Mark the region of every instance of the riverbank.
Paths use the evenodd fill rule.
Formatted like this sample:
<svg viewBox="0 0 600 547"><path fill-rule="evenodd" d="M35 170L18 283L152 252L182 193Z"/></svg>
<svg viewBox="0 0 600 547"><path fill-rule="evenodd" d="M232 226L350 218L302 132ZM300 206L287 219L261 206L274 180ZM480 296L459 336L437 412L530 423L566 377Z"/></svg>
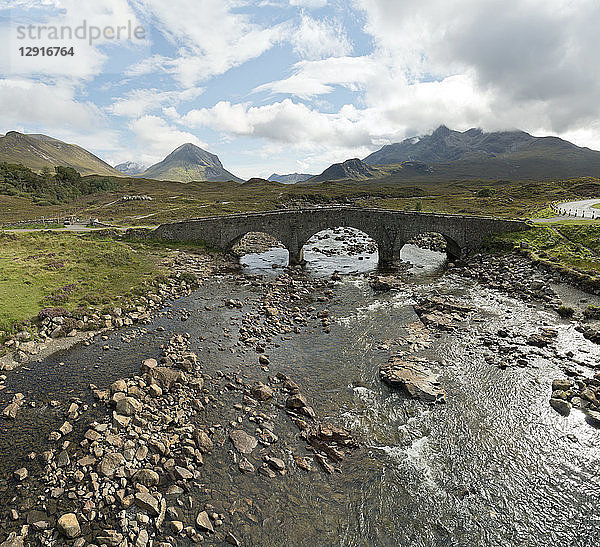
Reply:
<svg viewBox="0 0 600 547"><path fill-rule="evenodd" d="M516 454L479 466L471 464L464 448L494 443L490 455L524 446L546 446L522 440L532 438L531 423L543 422L553 440L545 461L557 451L558 433L567 424L576 431L578 457L587 452L589 434L576 428L576 416L564 418L550 408L551 379L558 369L589 366L596 354L564 355L575 343L568 323L538 310L536 294L544 296L552 281L537 269L527 270L524 264L506 263L491 278L504 283L507 271L517 270L525 288L522 295L484 287L485 279L464 282L460 264L443 276L419 279L419 268L396 275L394 290L373 293L363 276L312 278L297 270L267 279L232 273L205 277L201 288L159 310L153 323L107 334L107 339L84 350L56 357L57 365L11 373L8 383L20 409L9 425L16 446L21 446L19 428L34 422L40 440L30 457L11 458L10 476L0 483L5 536L14 532L13 541L79 544L185 544L202 539L204 544L255 544L350 543L360 537L375 545L433 533L461 545L475 534L518 541L524 522L515 522L513 503L505 515L500 504L492 504L497 516L491 519L483 499L494 500L498 493L483 494L497 482L501 492L512 487L502 482L515 476L520 485L535 483L547 519L546 492L538 477L522 477L527 465L504 474L508 462L536 456ZM381 384L378 371L393 355L428 367L446 391L446 404L433 409ZM449 462L436 469L424 450L441 443L438 459L447 451L471 469L498 468L498 474L468 478ZM44 376L47 394L27 392L27 375L38 385L38 374L50 369L69 382L69 395L57 398L52 377ZM442 520L449 533L430 531L418 507ZM476 513L477 528L464 519L447 521L464 504ZM545 336L539 320L558 331L543 348L528 343ZM494 442L508 421L512 444L499 437L500 451ZM444 292L446 300L430 300L430 292ZM557 297L553 292L542 302L553 308ZM421 319L411 310L417 301L423 310ZM363 484L377 484L377 491L363 491ZM494 435L486 438L487 423L494 424ZM503 419L491 417L510 409ZM481 272L493 269L482 262Z"/></svg>
<svg viewBox="0 0 600 547"><path fill-rule="evenodd" d="M85 337L81 331L96 333L104 329L116 328L147 321L149 312L160 308L166 300L184 294L196 285L198 279L210 274L213 270L233 264L226 255L206 252L199 248L176 250L159 242L146 242L103 234L80 235L45 232L32 234L0 234L4 255L0 261L0 299L3 304L0 310L0 370L12 368L18 364L66 347L64 340L66 336L74 343Z"/></svg>

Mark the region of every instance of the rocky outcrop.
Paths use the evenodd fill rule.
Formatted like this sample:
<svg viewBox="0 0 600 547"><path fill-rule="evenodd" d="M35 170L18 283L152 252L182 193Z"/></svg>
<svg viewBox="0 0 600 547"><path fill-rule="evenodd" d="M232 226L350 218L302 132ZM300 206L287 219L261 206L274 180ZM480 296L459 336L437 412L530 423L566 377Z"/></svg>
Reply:
<svg viewBox="0 0 600 547"><path fill-rule="evenodd" d="M416 313L425 326L436 329L449 331L454 330L462 325L473 311L472 307L458 302L448 297L436 296L431 297L426 297L413 306Z"/></svg>
<svg viewBox="0 0 600 547"><path fill-rule="evenodd" d="M421 363L405 361L394 357L380 368L380 375L381 379L393 387L399 387L408 395L412 398L418 399L430 403L446 403L446 393L437 380L437 375Z"/></svg>

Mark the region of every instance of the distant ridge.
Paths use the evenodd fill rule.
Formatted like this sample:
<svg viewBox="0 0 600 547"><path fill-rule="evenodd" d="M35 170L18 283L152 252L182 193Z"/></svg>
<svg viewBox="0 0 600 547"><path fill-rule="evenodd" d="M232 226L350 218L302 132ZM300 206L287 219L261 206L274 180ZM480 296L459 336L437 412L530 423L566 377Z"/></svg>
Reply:
<svg viewBox="0 0 600 547"><path fill-rule="evenodd" d="M14 131L10 131L0 138L0 162L21 164L35 171L39 171L46 167L52 170L57 166L72 167L83 175L97 174L102 175L123 176L123 174L90 152L79 146L73 144L69 144L49 136L40 134L25 134Z"/></svg>
<svg viewBox="0 0 600 547"><path fill-rule="evenodd" d="M139 163L131 161L127 161L119 164L115 166L115 169L124 174L132 176L137 175L143 172L147 169L148 165L143 165Z"/></svg>
<svg viewBox="0 0 600 547"><path fill-rule="evenodd" d="M387 145L366 157L363 162L372 165L380 165L395 164L407 161L418 161L426 163L444 163L468 158L474 155L481 155L491 157L501 154L513 153L534 143L538 139L523 131L512 131L485 133L480 129L473 128L463 132L453 131L442 125L430 135L405 139L401 142Z"/></svg>
<svg viewBox="0 0 600 547"><path fill-rule="evenodd" d="M160 162L150 167L137 177L157 180L182 182L203 181L219 182L229 181L244 182L240 178L225 170L218 156L214 155L191 143L187 143L178 147Z"/></svg>
<svg viewBox="0 0 600 547"><path fill-rule="evenodd" d="M269 181L278 182L286 184L293 184L304 181L309 179L314 176L310 174L305 174L295 173L282 175L274 173L268 179Z"/></svg>
<svg viewBox="0 0 600 547"><path fill-rule="evenodd" d="M430 135L410 138L398 143L387 145L366 157L363 162L371 166L386 166L389 172L389 166L420 165L421 169L416 179L414 170L400 169L393 176L418 180L487 179L525 180L534 179L538 180L588 176L600 177L600 152L581 147L557 137L535 137L521 130L486 133L480 129L473 128L463 132L451 130L445 126L440 126Z"/></svg>

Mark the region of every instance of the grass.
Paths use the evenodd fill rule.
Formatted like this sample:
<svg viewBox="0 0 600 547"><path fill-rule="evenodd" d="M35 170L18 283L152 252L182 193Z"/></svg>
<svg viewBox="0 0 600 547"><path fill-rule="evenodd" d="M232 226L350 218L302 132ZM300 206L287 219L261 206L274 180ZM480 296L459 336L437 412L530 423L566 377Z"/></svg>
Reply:
<svg viewBox="0 0 600 547"><path fill-rule="evenodd" d="M98 236L78 236L70 233L42 232L15 234L0 234L0 330L7 331L16 323L32 318L44 307L60 306L72 310L80 306L91 306L99 309L104 305L124 302L146 281L151 281L162 272L159 262L167 253L164 246L125 243Z"/></svg>
<svg viewBox="0 0 600 547"><path fill-rule="evenodd" d="M123 177L114 179L115 189L80 197L65 205L37 205L24 197L0 195L0 209L4 223L72 215L85 219L95 217L106 222L125 226L152 225L189 218L320 204L346 204L406 210L415 210L419 202L424 212L442 212L464 214L478 214L517 218L545 218L554 216L548 206L553 202L580 199L594 194L600 187L600 179L586 178L550 181L497 181L481 180L427 181L393 180L345 181L290 185L268 182L256 182L245 184L229 182L195 182L186 184ZM122 201L123 195L150 195L154 201ZM488 198L481 195L483 188L492 191Z"/></svg>
<svg viewBox="0 0 600 547"><path fill-rule="evenodd" d="M548 223L545 225L554 227L559 226L572 226L581 225L585 226L590 225L600 225L600 219L563 219Z"/></svg>
<svg viewBox="0 0 600 547"><path fill-rule="evenodd" d="M600 275L600 224L577 225L561 224L554 224L550 225L537 225L526 231L496 236L490 240L490 249L495 250L505 250L520 247L521 243L526 243L533 258L559 266L576 273L583 274L594 278Z"/></svg>
<svg viewBox="0 0 600 547"><path fill-rule="evenodd" d="M596 209L600 209L600 203L599 203L592 205L592 207Z"/></svg>
<svg viewBox="0 0 600 547"><path fill-rule="evenodd" d="M61 223L50 223L34 222L29 223L15 224L9 224L0 226L0 230L28 229L43 229L50 230L61 229L65 227L65 225Z"/></svg>

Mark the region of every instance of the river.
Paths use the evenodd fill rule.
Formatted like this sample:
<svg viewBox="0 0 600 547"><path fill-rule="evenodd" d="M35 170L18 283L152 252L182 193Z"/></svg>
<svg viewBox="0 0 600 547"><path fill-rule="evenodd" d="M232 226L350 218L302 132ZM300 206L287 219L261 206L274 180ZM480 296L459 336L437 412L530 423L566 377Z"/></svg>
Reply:
<svg viewBox="0 0 600 547"><path fill-rule="evenodd" d="M332 297L325 303L318 302L319 291L307 295L317 309L328 308L332 329L327 335L315 317L296 333L272 338L267 345L268 371L256 366L255 350L237 342L242 315L256 309L263 289L259 278L276 279L287 257L284 248L242 257L244 277L227 275L211 277L191 296L178 300L149 326L122 330L89 347L80 346L10 373L0 403L8 403L13 392L21 392L37 406L23 408L17 421L0 423L0 470L7 474L26 461L26 453L45 449L47 434L63 422L62 414L46 403L52 400L93 402L88 390L90 382L104 388L116 379L138 373L141 359L159 354L159 347L172 334L186 330L207 376L238 371L249 381L262 380L281 371L297 382L320 418L348 427L362 447L347 453L339 473L307 472L294 466L292 455L302 451L297 429L277 406L264 402L259 410L273 421L279 454L286 463L287 474L273 478L238 472L231 444L227 440L204 459L203 487L190 490L196 507L207 502L231 515L226 524L245 546L382 545L432 546L595 545L600 541L600 432L588 425L576 409L564 418L548 405L552 379L564 376L565 353L571 349L579 362L598 362L600 350L553 312L490 289L447 271L445 255L405 245L402 258L412 265L403 275L406 285L402 290L375 294L364 275L376 270L377 251L346 256L338 254L344 244L332 237L313 245L331 252L305 251L307 277L327 280L335 270L346 274L334 284ZM382 383L377 371L393 352L408 351L418 320L412 306L421 295L445 294L476 309L463 329L446 333L434 332L413 352L433 363L447 394L447 404L432 406L411 399ZM501 328L514 333L516 341L544 325L558 329L557 350L527 347L526 365L504 369L493 364L504 359L483 343ZM205 422L223 427L241 417L247 432L255 427L234 404L241 403L239 393L223 389L204 415ZM243 310L222 306L225 298L243 301ZM87 414L83 423L103 414L99 407ZM6 509L14 492L0 494ZM192 523L196 514L190 507L185 516Z"/></svg>

